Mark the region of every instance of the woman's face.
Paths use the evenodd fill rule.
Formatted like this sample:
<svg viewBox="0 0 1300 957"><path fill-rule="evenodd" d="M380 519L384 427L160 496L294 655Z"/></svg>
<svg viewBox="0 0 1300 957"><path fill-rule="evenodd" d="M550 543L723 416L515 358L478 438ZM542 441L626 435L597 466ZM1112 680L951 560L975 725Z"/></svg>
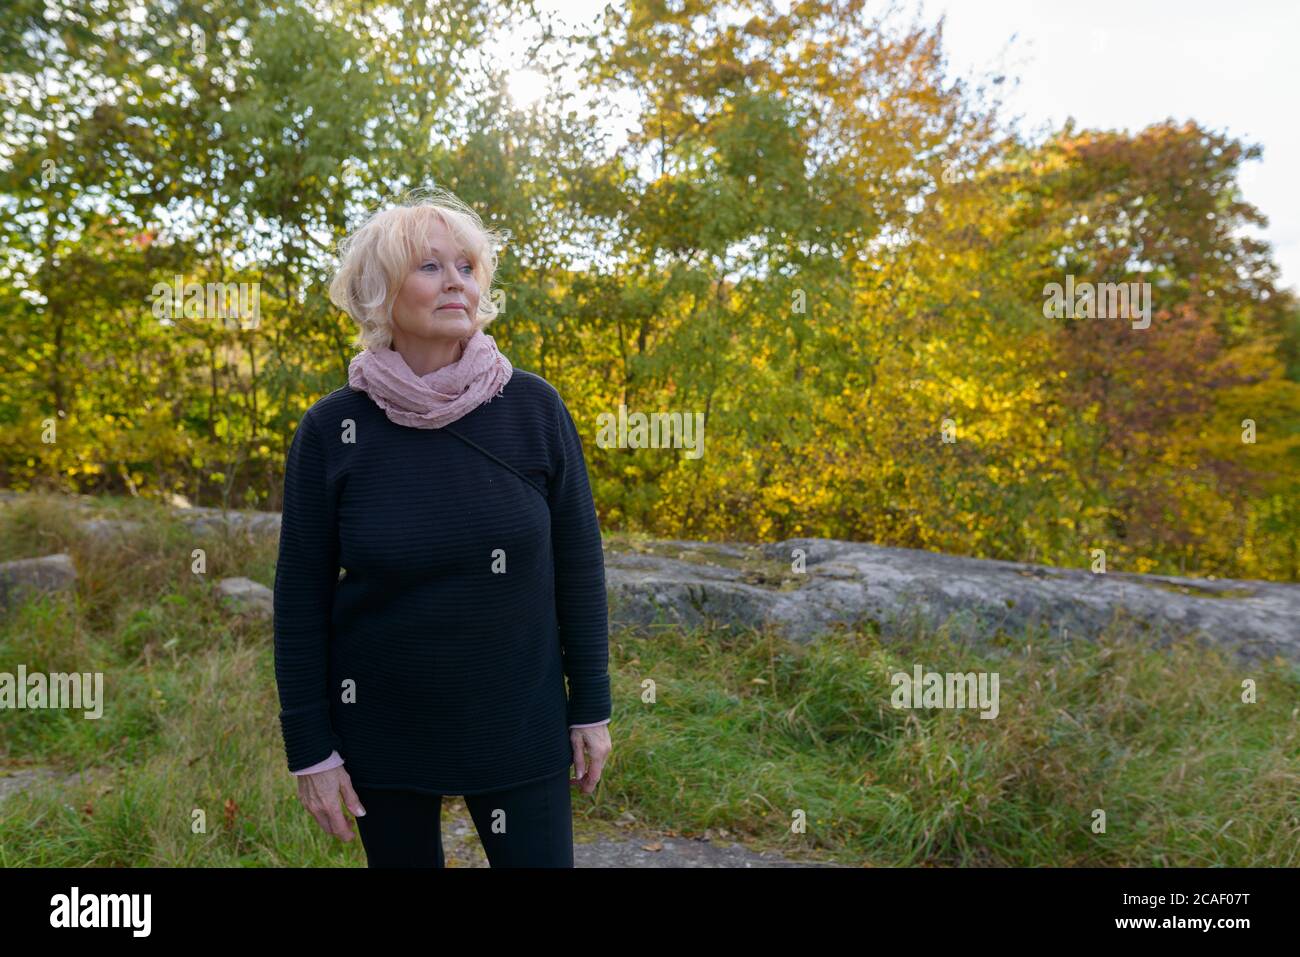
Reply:
<svg viewBox="0 0 1300 957"><path fill-rule="evenodd" d="M416 260L401 287L393 304L393 323L411 338L465 340L473 334L479 299L479 290L469 257L456 246L452 236L443 224L437 222L431 237L432 247Z"/></svg>

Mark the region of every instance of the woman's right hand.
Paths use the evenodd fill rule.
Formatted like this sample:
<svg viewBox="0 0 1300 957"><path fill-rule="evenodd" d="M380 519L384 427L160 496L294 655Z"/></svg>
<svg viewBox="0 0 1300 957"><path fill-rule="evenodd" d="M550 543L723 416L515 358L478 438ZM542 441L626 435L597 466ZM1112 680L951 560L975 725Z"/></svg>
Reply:
<svg viewBox="0 0 1300 957"><path fill-rule="evenodd" d="M351 784L350 778L343 765L316 773L298 776L299 800L327 833L332 834L344 841L351 841L354 835L351 823L340 810L339 796L341 791L345 803L354 816L364 816L365 811Z"/></svg>

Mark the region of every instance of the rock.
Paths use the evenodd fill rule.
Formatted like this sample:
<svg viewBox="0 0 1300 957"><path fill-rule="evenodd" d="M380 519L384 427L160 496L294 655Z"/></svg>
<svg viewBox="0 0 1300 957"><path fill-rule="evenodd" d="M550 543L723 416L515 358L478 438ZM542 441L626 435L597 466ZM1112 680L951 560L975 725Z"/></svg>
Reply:
<svg viewBox="0 0 1300 957"><path fill-rule="evenodd" d="M141 526L141 522L123 519L93 518L81 521L80 526L86 533L95 538L102 540L110 539L137 531Z"/></svg>
<svg viewBox="0 0 1300 957"><path fill-rule="evenodd" d="M221 578L216 584L216 588L226 602L243 611L268 615L273 614L273 591L260 583L244 577Z"/></svg>
<svg viewBox="0 0 1300 957"><path fill-rule="evenodd" d="M931 627L947 624L953 637L979 642L1001 631L1013 634L1032 624L1045 624L1069 636L1090 637L1104 630L1118 614L1126 614L1159 635L1187 634L1231 651L1245 661L1280 657L1300 662L1300 585L1246 580L1207 580L1113 572L1104 574L1023 563L960 557L924 551L825 539L799 538L757 547L756 552L782 569L766 581L737 569L644 554L608 553L606 565L613 623L641 629L659 622L695 627L711 622L772 629L795 641L807 643L831 628L876 622L885 634L917 616ZM790 571L795 548L805 551L806 574Z"/></svg>
<svg viewBox="0 0 1300 957"><path fill-rule="evenodd" d="M70 555L61 553L48 556L0 563L0 610L8 610L28 595L63 592L75 588L76 570Z"/></svg>
<svg viewBox="0 0 1300 957"><path fill-rule="evenodd" d="M173 513L176 518L183 522L194 531L217 531L224 527L248 531L251 534L278 534L281 522L281 512L269 512L225 510L213 507L177 508Z"/></svg>
<svg viewBox="0 0 1300 957"><path fill-rule="evenodd" d="M244 530L252 534L278 534L281 522L281 513L226 511L212 507L191 507L177 506L172 508L172 514L193 531L200 533L219 531L225 528ZM132 520L108 518L90 518L80 522L81 528L94 537L101 539L136 531L142 527L142 523Z"/></svg>
<svg viewBox="0 0 1300 957"><path fill-rule="evenodd" d="M768 628L804 644L833 629L878 626L885 635L918 618L932 628L946 625L953 639L983 642L1000 632L1016 634L1035 622L1071 637L1093 637L1125 614L1160 640L1182 634L1225 649L1246 661L1279 657L1300 662L1300 585L1248 580L1215 580L1110 572L1105 574L1017 562L968 558L918 550L828 539L798 538L764 545L648 539L604 549L612 625L642 630L656 626ZM259 534L279 534L281 514L184 507L174 513L196 530L235 527ZM271 590L246 579L228 579L222 583L232 601L270 613ZM796 547L806 552L806 571L796 574L790 566ZM111 534L112 519L89 522L101 534Z"/></svg>

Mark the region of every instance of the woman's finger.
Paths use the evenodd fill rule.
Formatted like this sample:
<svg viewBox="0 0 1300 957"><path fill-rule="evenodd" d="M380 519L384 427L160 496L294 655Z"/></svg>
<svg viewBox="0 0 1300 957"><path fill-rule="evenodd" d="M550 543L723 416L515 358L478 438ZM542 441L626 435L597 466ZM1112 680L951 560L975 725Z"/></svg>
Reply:
<svg viewBox="0 0 1300 957"><path fill-rule="evenodd" d="M323 810L311 810L312 815L318 824L325 833L329 834L333 833L327 812Z"/></svg>
<svg viewBox="0 0 1300 957"><path fill-rule="evenodd" d="M327 812L330 825L329 831L344 841L350 841L353 836L350 823L343 814L338 803L338 795L336 794Z"/></svg>
<svg viewBox="0 0 1300 957"><path fill-rule="evenodd" d="M345 804L354 816L364 816L366 812L352 786L349 777L345 776L340 784L343 795Z"/></svg>
<svg viewBox="0 0 1300 957"><path fill-rule="evenodd" d="M589 783L593 789L600 778L605 761L603 756L598 752L593 754L589 777Z"/></svg>
<svg viewBox="0 0 1300 957"><path fill-rule="evenodd" d="M582 734L577 734L571 739L573 750L573 763L575 770L575 778L580 781L584 776L586 767L584 749L584 740Z"/></svg>

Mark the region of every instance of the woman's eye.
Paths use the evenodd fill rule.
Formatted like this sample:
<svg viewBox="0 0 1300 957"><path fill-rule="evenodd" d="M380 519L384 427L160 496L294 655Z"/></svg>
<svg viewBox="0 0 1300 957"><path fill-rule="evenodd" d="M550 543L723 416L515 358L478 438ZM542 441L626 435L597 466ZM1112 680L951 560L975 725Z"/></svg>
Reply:
<svg viewBox="0 0 1300 957"><path fill-rule="evenodd" d="M462 269L467 270L472 274L473 270L473 267L467 264L467 265L463 266Z"/></svg>

